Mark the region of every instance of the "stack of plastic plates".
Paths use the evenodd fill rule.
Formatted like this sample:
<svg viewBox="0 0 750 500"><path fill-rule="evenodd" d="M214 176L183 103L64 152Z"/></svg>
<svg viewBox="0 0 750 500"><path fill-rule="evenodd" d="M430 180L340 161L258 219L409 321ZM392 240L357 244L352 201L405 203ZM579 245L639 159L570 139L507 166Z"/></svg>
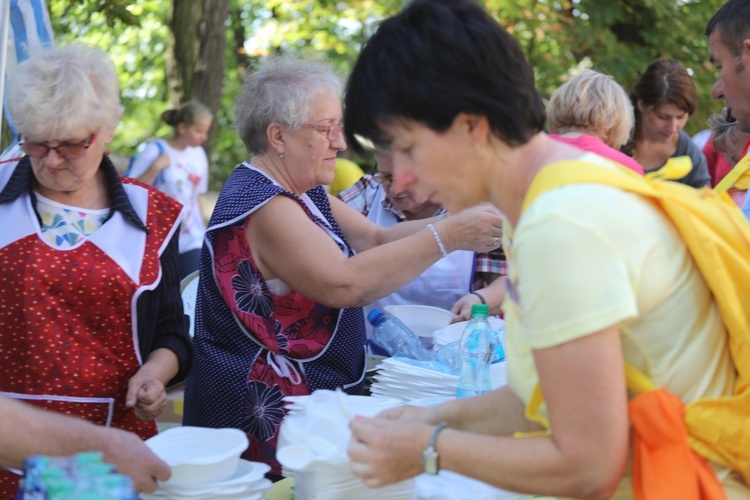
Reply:
<svg viewBox="0 0 750 500"><path fill-rule="evenodd" d="M414 490L414 480L409 480L374 489L366 486L360 478L354 476L350 471L348 462L339 464L327 463L320 463L304 471L286 471L294 478L295 486L295 498L306 499L348 500L352 499L363 500L379 500L383 499L398 500L411 500L415 499Z"/></svg>
<svg viewBox="0 0 750 500"><path fill-rule="evenodd" d="M145 441L146 445L158 456L171 467L172 475L168 481L160 482L157 491L146 498L166 498L178 500L186 499L195 500L222 498L228 499L239 498L247 499L260 498L273 484L263 476L271 469L265 464L240 459L241 453L247 448L248 440L244 432L233 428L219 429L183 426L167 430Z"/></svg>
<svg viewBox="0 0 750 500"><path fill-rule="evenodd" d="M400 399L354 396L338 391L318 390L309 396L286 397L289 410L280 428L276 457L283 467L283 475L294 478L295 498L337 500L394 499L413 500L414 481L407 481L376 489L369 488L350 472L347 451L351 435L348 422L357 415L373 416L386 409L401 405Z"/></svg>
<svg viewBox="0 0 750 500"><path fill-rule="evenodd" d="M449 398L455 397L456 393L458 380L457 376L439 372L416 366L395 358L388 358L379 365L377 374L370 388L371 393L380 397L396 398L406 403L410 401L436 397ZM499 387L506 384L505 361L491 365L491 379L493 388Z"/></svg>
<svg viewBox="0 0 750 500"><path fill-rule="evenodd" d="M175 500L211 500L219 498L224 499L243 499L247 500L262 499L264 495L272 486L271 482L263 477L271 468L266 464L240 459L235 473L228 479L211 483L184 485L186 484L162 484L154 493L141 495L144 500L170 499Z"/></svg>

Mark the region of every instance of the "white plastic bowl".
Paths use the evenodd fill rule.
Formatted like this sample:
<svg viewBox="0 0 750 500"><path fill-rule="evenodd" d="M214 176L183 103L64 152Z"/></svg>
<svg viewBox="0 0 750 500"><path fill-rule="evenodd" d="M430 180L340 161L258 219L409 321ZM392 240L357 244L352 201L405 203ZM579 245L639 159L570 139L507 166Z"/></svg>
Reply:
<svg viewBox="0 0 750 500"><path fill-rule="evenodd" d="M169 429L145 441L151 450L172 468L172 476L164 485L187 485L208 484L229 479L237 471L241 453L248 447L248 439L244 432L236 429L219 429L183 426Z"/></svg>
<svg viewBox="0 0 750 500"><path fill-rule="evenodd" d="M424 346L428 349L432 349L433 338L433 334L436 330L441 329L449 325L456 315L447 310L431 306L413 305L389 305L384 307L385 311L397 317L420 338Z"/></svg>
<svg viewBox="0 0 750 500"><path fill-rule="evenodd" d="M460 340L463 332L469 321L463 321L446 326L434 332L434 348L436 350L443 346ZM488 317L490 325L493 330L498 330L505 325L502 319L493 316Z"/></svg>

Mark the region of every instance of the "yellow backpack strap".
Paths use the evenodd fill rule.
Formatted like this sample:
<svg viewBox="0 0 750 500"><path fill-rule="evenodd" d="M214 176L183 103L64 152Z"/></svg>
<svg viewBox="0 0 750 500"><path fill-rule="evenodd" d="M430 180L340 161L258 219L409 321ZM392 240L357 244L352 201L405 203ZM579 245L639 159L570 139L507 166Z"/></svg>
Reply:
<svg viewBox="0 0 750 500"><path fill-rule="evenodd" d="M527 419L543 426L545 430L530 432L518 432L514 433L513 437L518 438L536 437L550 434L549 420L539 415L539 409L544 400L543 394L539 383L537 383L532 394L532 396L525 409L525 415Z"/></svg>
<svg viewBox="0 0 750 500"><path fill-rule="evenodd" d="M720 192L726 191L733 186L740 177L750 169L750 153L742 158L735 166L714 188L715 191Z"/></svg>
<svg viewBox="0 0 750 500"><path fill-rule="evenodd" d="M609 185L650 197L658 197L659 193L640 175L623 167L616 170L594 163L577 160L570 160L552 163L537 173L530 186L523 201L521 213L541 194L548 190L570 184L593 183Z"/></svg>
<svg viewBox="0 0 750 500"><path fill-rule="evenodd" d="M656 389L656 385L654 383L649 377L629 363L624 361L624 367L627 387L634 393L639 394Z"/></svg>

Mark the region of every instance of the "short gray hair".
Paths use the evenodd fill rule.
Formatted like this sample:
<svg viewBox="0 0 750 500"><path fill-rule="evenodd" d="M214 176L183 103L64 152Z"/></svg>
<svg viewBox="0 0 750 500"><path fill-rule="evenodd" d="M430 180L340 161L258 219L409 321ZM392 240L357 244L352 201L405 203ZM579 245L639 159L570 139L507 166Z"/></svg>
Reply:
<svg viewBox="0 0 750 500"><path fill-rule="evenodd" d="M79 43L65 46L39 49L9 73L8 102L11 117L21 136L37 141L64 139L77 128L86 127L95 132L102 130L113 132L122 113L119 95L118 77L114 64L106 52L98 48Z"/></svg>
<svg viewBox="0 0 750 500"><path fill-rule="evenodd" d="M720 152L725 153L731 149L731 145L733 141L732 135L737 125L735 120L730 120L728 108L724 108L721 113L708 115L707 123L713 134L712 141L715 150Z"/></svg>
<svg viewBox="0 0 750 500"><path fill-rule="evenodd" d="M598 137L611 147L618 149L629 141L634 125L634 113L632 104L625 90L610 76L586 69L554 91L547 105L547 111L550 130L554 133L563 133L576 130Z"/></svg>
<svg viewBox="0 0 750 500"><path fill-rule="evenodd" d="M276 123L293 132L299 129L310 117L310 106L313 98L320 92L327 89L340 96L342 89L342 82L331 66L319 60L305 59L297 55L288 54L269 56L258 64L255 69L246 76L235 104L234 128L251 155L266 153L268 146L266 132L269 125Z"/></svg>

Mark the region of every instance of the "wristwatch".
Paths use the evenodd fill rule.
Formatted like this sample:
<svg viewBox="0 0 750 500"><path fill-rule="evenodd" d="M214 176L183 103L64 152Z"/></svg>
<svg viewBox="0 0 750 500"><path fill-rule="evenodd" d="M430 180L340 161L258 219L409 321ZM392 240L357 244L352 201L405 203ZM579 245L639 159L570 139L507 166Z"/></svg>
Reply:
<svg viewBox="0 0 750 500"><path fill-rule="evenodd" d="M435 447L437 438L440 432L447 427L447 422L441 422L434 429L427 448L423 453L422 458L424 472L431 475L437 475L440 469L439 466L439 455Z"/></svg>

